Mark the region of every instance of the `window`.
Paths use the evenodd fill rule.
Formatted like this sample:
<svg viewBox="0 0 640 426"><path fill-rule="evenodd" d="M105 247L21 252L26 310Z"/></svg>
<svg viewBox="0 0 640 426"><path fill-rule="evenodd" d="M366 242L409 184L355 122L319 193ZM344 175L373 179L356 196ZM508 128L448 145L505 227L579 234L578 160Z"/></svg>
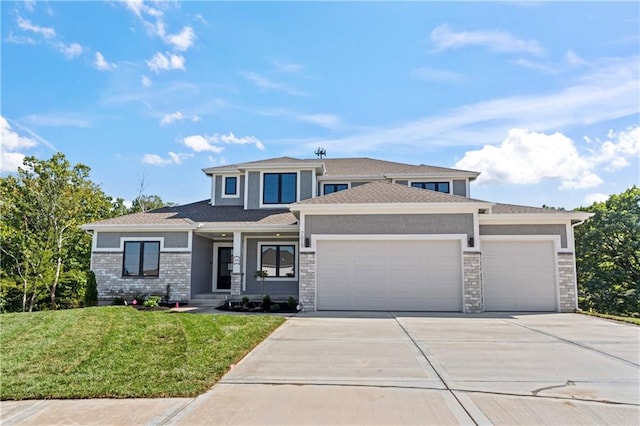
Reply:
<svg viewBox="0 0 640 426"><path fill-rule="evenodd" d="M348 189L348 184L324 184L324 195L327 195L336 192Z"/></svg>
<svg viewBox="0 0 640 426"><path fill-rule="evenodd" d="M411 186L416 188L427 189L438 192L449 193L449 182L411 182Z"/></svg>
<svg viewBox="0 0 640 426"><path fill-rule="evenodd" d="M134 242L128 241L124 243L124 258L122 275L134 277L159 277L159 263L160 241L142 242Z"/></svg>
<svg viewBox="0 0 640 426"><path fill-rule="evenodd" d="M270 245L266 244L260 246L260 270L264 270L268 273L268 277L295 277L295 245Z"/></svg>
<svg viewBox="0 0 640 426"><path fill-rule="evenodd" d="M237 195L237 177L225 177L224 180L224 194L227 195Z"/></svg>
<svg viewBox="0 0 640 426"><path fill-rule="evenodd" d="M265 173L263 176L263 204L284 204L296 202L297 195L297 173Z"/></svg>

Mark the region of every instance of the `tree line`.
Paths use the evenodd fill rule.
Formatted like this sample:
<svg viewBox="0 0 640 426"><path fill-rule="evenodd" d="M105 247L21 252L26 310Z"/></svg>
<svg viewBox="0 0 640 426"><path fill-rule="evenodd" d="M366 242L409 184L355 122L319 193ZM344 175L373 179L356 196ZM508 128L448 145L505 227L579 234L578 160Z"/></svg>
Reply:
<svg viewBox="0 0 640 426"><path fill-rule="evenodd" d="M154 195L143 195L143 182L138 196L128 209L122 198L111 198L89 179L90 168L82 164L72 165L61 152L46 161L27 156L16 174L0 178L0 206L2 218L0 222L0 312L26 311L80 307L95 300L95 290L89 285L94 280L89 270L91 251L91 236L80 229L80 225L131 213L150 210L171 204ZM622 193L613 195L606 201L578 209L596 214L577 228L575 234L579 308L603 313L638 316L640 312L640 188L633 186Z"/></svg>
<svg viewBox="0 0 640 426"><path fill-rule="evenodd" d="M128 209L123 199L110 197L89 179L90 168L82 164L71 165L63 153L58 153L48 160L40 160L34 157L26 157L15 175L0 177L0 206L2 218L0 222L0 312L26 311L81 307L89 274L91 250L91 236L81 229L79 225L127 214L165 206L160 197L139 194Z"/></svg>

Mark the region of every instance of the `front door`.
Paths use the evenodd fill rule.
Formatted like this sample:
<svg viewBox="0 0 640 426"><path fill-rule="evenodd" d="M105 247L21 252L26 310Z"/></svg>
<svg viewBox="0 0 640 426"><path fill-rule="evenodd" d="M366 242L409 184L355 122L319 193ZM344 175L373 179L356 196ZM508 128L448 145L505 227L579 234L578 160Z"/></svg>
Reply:
<svg viewBox="0 0 640 426"><path fill-rule="evenodd" d="M217 282L216 288L219 290L229 290L231 287L231 274L233 266L232 255L233 247L218 247L217 258Z"/></svg>

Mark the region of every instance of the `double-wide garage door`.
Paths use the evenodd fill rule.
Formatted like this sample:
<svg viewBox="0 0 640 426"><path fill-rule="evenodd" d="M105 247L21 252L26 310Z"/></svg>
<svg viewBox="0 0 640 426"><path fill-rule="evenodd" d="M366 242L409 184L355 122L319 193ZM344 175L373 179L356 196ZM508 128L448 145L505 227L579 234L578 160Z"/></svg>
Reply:
<svg viewBox="0 0 640 426"><path fill-rule="evenodd" d="M462 311L462 273L460 240L435 241L429 240L352 240L348 241L336 240L318 240L316 258L317 310L385 310L408 311Z"/></svg>
<svg viewBox="0 0 640 426"><path fill-rule="evenodd" d="M556 263L553 241L506 241L482 240L482 259L484 294L484 311L557 311Z"/></svg>

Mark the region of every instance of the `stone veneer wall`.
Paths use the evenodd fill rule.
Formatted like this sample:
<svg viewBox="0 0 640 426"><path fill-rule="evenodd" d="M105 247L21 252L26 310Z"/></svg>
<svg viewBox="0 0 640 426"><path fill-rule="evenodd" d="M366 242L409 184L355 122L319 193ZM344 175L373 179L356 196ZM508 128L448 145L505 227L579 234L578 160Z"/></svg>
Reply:
<svg viewBox="0 0 640 426"><path fill-rule="evenodd" d="M577 305L576 283L575 268L575 259L573 253L557 253L558 264L560 308L560 312L575 312Z"/></svg>
<svg viewBox="0 0 640 426"><path fill-rule="evenodd" d="M231 276L231 281L230 294L233 295L240 295L242 292L242 278L243 274L241 273L232 273Z"/></svg>
<svg viewBox="0 0 640 426"><path fill-rule="evenodd" d="M316 254L313 252L301 252L299 255L299 268L300 272L299 287L299 303L302 303L303 307L303 311L315 311L316 279Z"/></svg>
<svg viewBox="0 0 640 426"><path fill-rule="evenodd" d="M185 252L161 252L159 278L122 278L122 272L123 252L94 252L92 256L92 269L96 276L99 299L103 301L110 301L117 297L129 299L138 294L166 295L166 285L170 283L170 299L178 301L188 301L190 297L190 285L191 253Z"/></svg>
<svg viewBox="0 0 640 426"><path fill-rule="evenodd" d="M482 273L481 256L481 252L465 252L463 255L463 278L464 300L463 312L468 313L476 313L483 312L484 308L483 303L483 296Z"/></svg>

